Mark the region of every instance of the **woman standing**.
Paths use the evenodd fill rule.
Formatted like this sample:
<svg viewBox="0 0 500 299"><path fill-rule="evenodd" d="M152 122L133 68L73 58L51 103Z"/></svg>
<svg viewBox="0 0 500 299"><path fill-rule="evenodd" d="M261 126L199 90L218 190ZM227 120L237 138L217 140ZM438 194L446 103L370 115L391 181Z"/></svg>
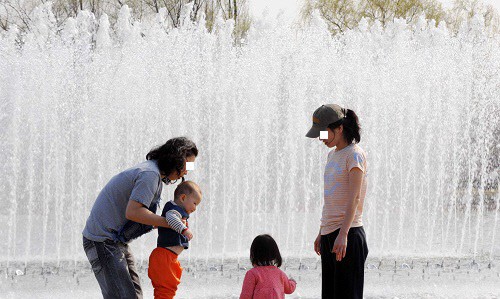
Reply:
<svg viewBox="0 0 500 299"><path fill-rule="evenodd" d="M198 150L195 144L187 138L181 137L168 140L165 144L150 151L147 155L145 161L114 176L101 191L94 204L83 231L83 246L94 273L101 289L104 298L142 298L142 291L133 256L128 245L130 241L152 230L154 226L169 227L164 217L155 214L162 190L162 182L169 184L187 175L186 162L193 162L198 154Z"/></svg>
<svg viewBox="0 0 500 299"><path fill-rule="evenodd" d="M336 147L328 155L324 176L324 202L319 233L314 243L314 251L321 256L322 268L322 298L346 299L355 298L363 299L364 271L364 266L368 251L362 219L364 198L366 193L366 174L367 168L366 155L362 148L357 145L360 140L360 128L357 116L354 111L346 109L334 104L320 106L313 114L313 124L306 136L310 138L319 138L329 148Z"/></svg>

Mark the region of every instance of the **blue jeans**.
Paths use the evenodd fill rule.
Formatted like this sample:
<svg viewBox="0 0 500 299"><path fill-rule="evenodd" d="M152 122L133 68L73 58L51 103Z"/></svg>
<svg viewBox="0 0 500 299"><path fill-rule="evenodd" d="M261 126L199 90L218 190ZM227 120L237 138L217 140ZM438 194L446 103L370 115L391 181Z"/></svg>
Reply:
<svg viewBox="0 0 500 299"><path fill-rule="evenodd" d="M89 240L83 237L83 246L94 273L102 292L103 298L108 299L114 298L133 299L142 299L142 290L140 284L140 280L135 265L134 259L127 244L113 241L97 242Z"/></svg>

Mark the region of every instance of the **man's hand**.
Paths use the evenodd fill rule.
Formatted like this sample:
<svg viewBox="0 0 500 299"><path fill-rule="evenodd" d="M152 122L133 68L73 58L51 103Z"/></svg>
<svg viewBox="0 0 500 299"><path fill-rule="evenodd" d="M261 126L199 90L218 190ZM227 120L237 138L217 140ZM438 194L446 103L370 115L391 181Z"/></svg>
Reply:
<svg viewBox="0 0 500 299"><path fill-rule="evenodd" d="M147 209L144 205L134 200L129 200L127 206L125 213L125 217L129 220L147 225L151 225L152 226L170 228L165 218L155 214Z"/></svg>
<svg viewBox="0 0 500 299"><path fill-rule="evenodd" d="M182 234L187 237L189 241L193 238L193 235L191 231L189 230L191 229L188 229L184 230Z"/></svg>

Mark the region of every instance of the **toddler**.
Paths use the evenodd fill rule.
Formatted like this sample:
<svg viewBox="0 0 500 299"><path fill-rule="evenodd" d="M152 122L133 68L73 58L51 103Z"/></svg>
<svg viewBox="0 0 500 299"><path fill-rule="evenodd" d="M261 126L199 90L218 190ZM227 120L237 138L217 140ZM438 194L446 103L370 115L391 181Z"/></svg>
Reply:
<svg viewBox="0 0 500 299"><path fill-rule="evenodd" d="M194 212L200 203L202 198L201 191L198 185L191 181L185 181L178 186L174 193L174 200L166 203L164 207L161 215L166 218L170 228L159 227L158 231L157 248L154 249L149 258L149 263L148 274L154 288L154 299L169 299L174 298L182 273L182 269L177 258L180 253L189 246L189 242L193 237L187 222L190 214Z"/></svg>
<svg viewBox="0 0 500 299"><path fill-rule="evenodd" d="M250 251L250 258L253 268L246 273L244 280L240 299L254 298L255 299L284 298L285 294L289 294L293 293L296 287L296 281L288 278L286 274L278 268L282 265L282 259L277 245L275 241L271 236L264 234L256 237L252 243Z"/></svg>

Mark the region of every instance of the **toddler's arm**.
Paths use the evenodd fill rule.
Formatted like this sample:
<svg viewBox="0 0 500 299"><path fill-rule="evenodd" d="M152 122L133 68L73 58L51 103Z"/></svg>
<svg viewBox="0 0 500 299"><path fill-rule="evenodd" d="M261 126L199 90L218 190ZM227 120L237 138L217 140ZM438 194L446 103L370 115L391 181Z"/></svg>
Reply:
<svg viewBox="0 0 500 299"><path fill-rule="evenodd" d="M188 229L186 225L183 223L181 214L178 211L174 210L170 210L166 212L165 217L168 224L171 228L172 229L178 233L181 234Z"/></svg>
<svg viewBox="0 0 500 299"><path fill-rule="evenodd" d="M285 273L283 271L282 275L283 275L284 288L285 294L291 294L295 291L296 287L296 281L293 279L289 279Z"/></svg>
<svg viewBox="0 0 500 299"><path fill-rule="evenodd" d="M243 282L242 291L240 295L240 299L252 299L255 287L256 282L255 277L249 270L246 274Z"/></svg>

